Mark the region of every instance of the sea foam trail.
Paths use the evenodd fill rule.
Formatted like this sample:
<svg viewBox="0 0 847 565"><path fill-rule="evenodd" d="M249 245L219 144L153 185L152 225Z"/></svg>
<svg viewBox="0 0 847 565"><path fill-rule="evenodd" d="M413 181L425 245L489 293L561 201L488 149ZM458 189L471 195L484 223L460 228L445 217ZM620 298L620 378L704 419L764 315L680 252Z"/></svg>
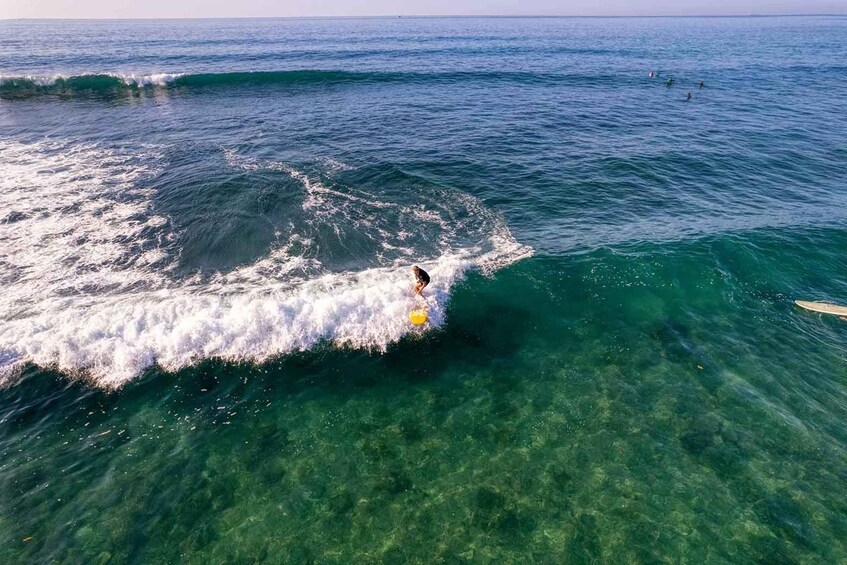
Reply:
<svg viewBox="0 0 847 565"><path fill-rule="evenodd" d="M117 388L154 364L174 371L208 358L258 362L327 342L339 346L382 350L408 334L442 326L452 287L472 268L490 272L532 252L514 240L500 217L479 207L473 210L491 217L475 245L444 247L439 254L421 262L433 277L427 291L428 325L420 329L409 324L408 311L419 303L411 293L410 260L397 258L384 266L349 272L317 272L314 264L307 279L288 277L288 266L304 259L287 254L285 245L273 248L262 258L228 272L205 277L173 275L178 250L173 248L178 230L168 218L156 214L150 204L155 192L145 187L145 180L161 160L159 149L129 150L77 144L0 142L0 203L6 212L0 219L0 253L5 291L0 297L0 383L10 384L27 364L56 368L105 388ZM342 194L286 164L257 162L228 153L227 160L240 169L266 167L284 172L304 185L304 211L315 209L321 222L337 221L355 206L363 206L356 195ZM444 222L436 212L421 209L420 221ZM376 202L377 206L390 207L391 202Z"/></svg>
<svg viewBox="0 0 847 565"><path fill-rule="evenodd" d="M202 289L180 288L91 301L56 301L44 305L45 313L23 319L7 321L0 332L0 359L9 377L25 362L57 367L71 373L86 372L99 386L118 387L155 362L167 370L177 370L209 357L238 361L262 361L277 355L308 349L325 340L337 345L382 350L413 330L408 321L408 313L417 303L410 295L410 278L407 269L373 269L353 274L331 275L309 281L292 292L280 292L269 289L257 289L228 296L203 293ZM429 268L435 282L428 288L429 321L432 327L442 326L450 288L471 263L458 257L442 257Z"/></svg>

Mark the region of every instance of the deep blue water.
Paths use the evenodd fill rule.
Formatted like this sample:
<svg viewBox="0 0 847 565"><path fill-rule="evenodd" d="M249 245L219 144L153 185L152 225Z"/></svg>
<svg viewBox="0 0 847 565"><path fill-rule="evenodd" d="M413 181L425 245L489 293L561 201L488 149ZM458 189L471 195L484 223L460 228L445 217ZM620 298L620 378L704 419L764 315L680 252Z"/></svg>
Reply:
<svg viewBox="0 0 847 565"><path fill-rule="evenodd" d="M420 18L152 21L0 21L0 449L0 554L5 562L555 561L838 562L847 558L846 323L797 310L794 298L847 303L844 251L847 240L847 17L763 18ZM423 328L410 325L412 263L433 275L424 297L430 320Z"/></svg>

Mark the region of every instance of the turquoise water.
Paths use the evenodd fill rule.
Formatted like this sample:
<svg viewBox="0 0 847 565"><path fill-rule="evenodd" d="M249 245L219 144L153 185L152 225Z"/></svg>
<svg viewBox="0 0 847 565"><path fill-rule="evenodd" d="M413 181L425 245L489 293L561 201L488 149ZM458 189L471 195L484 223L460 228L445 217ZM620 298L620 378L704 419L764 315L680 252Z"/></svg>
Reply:
<svg viewBox="0 0 847 565"><path fill-rule="evenodd" d="M798 310L793 299L847 300L846 247L847 19L821 17L701 19L409 19L152 22L0 22L0 271L5 291L0 299L0 561L13 563L330 562L581 562L836 563L847 559L847 380L844 321ZM414 262L430 271L429 324L420 330L407 323Z"/></svg>

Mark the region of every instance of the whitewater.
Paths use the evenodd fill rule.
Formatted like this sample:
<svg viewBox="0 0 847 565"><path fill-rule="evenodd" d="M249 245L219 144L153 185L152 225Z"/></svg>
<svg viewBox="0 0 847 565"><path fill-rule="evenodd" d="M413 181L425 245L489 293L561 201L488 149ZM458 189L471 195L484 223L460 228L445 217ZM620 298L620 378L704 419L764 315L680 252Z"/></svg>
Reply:
<svg viewBox="0 0 847 565"><path fill-rule="evenodd" d="M325 178L316 178L288 164L245 157L233 149L221 148L221 157L232 175L266 171L287 175L302 191L297 209L306 216L299 233L276 226L278 239L264 255L229 269L181 269L180 227L167 215L154 211L155 188L150 188L151 179L163 173L165 149L151 145L137 147L51 141L29 143L1 141L0 150L0 256L5 290L0 299L0 383L11 384L28 364L54 368L103 388L118 388L154 364L172 372L211 357L236 362L258 362L324 344L382 351L404 336L442 327L452 287L472 268L488 273L530 254L532 249L516 242L502 219L471 196L448 190L448 200L393 202L332 186L332 174L355 167L324 160ZM339 230L363 232L383 248L374 265L355 270L327 268L320 260L320 231L328 225L336 238ZM433 277L426 294L430 322L421 330L408 323L408 311L418 303L411 293L411 264L421 262ZM400 229L388 232L401 216L435 237L435 252L424 256L415 249L418 235ZM305 234L307 225L318 232Z"/></svg>

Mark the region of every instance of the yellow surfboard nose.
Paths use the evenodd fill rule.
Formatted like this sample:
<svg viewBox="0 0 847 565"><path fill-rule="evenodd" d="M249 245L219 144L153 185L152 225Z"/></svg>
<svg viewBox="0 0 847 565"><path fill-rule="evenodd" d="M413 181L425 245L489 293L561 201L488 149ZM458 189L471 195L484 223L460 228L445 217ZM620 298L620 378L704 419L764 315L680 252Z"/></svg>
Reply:
<svg viewBox="0 0 847 565"><path fill-rule="evenodd" d="M428 317L426 309L417 309L410 312L410 320L413 325L420 325L426 322Z"/></svg>

